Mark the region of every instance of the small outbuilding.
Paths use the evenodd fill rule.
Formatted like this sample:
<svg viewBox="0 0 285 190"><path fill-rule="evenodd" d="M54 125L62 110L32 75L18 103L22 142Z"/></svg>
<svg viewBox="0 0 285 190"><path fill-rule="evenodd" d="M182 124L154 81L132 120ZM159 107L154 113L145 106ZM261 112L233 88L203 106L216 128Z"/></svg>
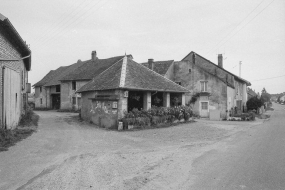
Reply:
<svg viewBox="0 0 285 190"><path fill-rule="evenodd" d="M77 93L81 93L82 101L81 116L84 120L89 121L101 127L117 129L118 124L118 120L122 118L126 112L133 110L135 108L139 110L143 109L148 111L152 106L163 107L167 107L179 105L185 105L185 93L189 92L187 89L166 78L150 69L140 64L125 56L125 57L120 60L104 71L78 90Z"/></svg>

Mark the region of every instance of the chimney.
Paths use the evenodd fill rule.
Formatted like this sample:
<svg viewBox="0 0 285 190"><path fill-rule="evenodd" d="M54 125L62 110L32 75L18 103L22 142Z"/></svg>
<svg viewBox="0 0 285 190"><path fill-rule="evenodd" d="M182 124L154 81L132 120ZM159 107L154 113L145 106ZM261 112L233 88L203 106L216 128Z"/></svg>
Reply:
<svg viewBox="0 0 285 190"><path fill-rule="evenodd" d="M152 70L153 70L153 68L154 60L152 59L148 59L148 68Z"/></svg>
<svg viewBox="0 0 285 190"><path fill-rule="evenodd" d="M218 54L218 66L222 68L223 68L223 55L222 54Z"/></svg>
<svg viewBox="0 0 285 190"><path fill-rule="evenodd" d="M97 58L97 54L96 51L92 51L91 56L91 58L94 62Z"/></svg>

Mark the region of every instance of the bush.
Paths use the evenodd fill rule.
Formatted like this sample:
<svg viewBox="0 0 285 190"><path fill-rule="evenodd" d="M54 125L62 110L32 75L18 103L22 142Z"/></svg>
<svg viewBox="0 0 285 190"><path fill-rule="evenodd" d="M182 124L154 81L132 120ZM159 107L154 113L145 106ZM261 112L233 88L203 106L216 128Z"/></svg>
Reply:
<svg viewBox="0 0 285 190"><path fill-rule="evenodd" d="M262 100L257 98L257 96L251 98L247 101L246 105L248 110L256 110L262 106L263 104Z"/></svg>
<svg viewBox="0 0 285 190"><path fill-rule="evenodd" d="M38 124L39 116L35 114L34 113L32 108L28 106L27 106L24 112L21 116L20 123L19 121L19 126L30 126L32 125L37 126Z"/></svg>
<svg viewBox="0 0 285 190"><path fill-rule="evenodd" d="M133 125L140 127L153 125L157 125L161 123L173 123L175 119L176 120L179 120L184 119L186 122L192 115L193 117L193 112L191 108L191 107L186 106L168 107L159 107L153 106L151 109L147 110L143 110L139 111L138 109L133 109L132 111L124 113L124 118L122 119L124 126Z"/></svg>

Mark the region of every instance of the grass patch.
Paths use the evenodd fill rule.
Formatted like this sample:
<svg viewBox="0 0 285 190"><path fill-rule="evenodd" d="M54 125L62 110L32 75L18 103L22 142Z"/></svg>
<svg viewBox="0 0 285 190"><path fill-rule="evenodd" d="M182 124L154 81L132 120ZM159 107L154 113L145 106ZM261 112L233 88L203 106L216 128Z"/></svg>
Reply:
<svg viewBox="0 0 285 190"><path fill-rule="evenodd" d="M21 119L17 128L13 129L4 129L0 128L0 152L3 151L7 151L9 147L13 146L14 145L21 140L26 138L36 131L36 127L38 126L39 116L35 114L31 108L29 107L28 107L25 112L26 113L21 115Z"/></svg>
<svg viewBox="0 0 285 190"><path fill-rule="evenodd" d="M15 145L15 144L23 139L27 138L29 136L34 132L36 131L35 129L31 128L15 128L17 129L10 130L4 129L0 129L0 152L3 151L7 151L9 147Z"/></svg>

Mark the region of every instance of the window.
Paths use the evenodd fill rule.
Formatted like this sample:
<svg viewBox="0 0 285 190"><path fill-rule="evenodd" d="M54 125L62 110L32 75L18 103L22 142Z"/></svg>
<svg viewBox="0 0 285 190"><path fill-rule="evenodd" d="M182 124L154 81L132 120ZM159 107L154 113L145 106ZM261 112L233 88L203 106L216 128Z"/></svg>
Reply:
<svg viewBox="0 0 285 190"><path fill-rule="evenodd" d="M176 82L176 84L181 85L181 82Z"/></svg>
<svg viewBox="0 0 285 190"><path fill-rule="evenodd" d="M201 92L207 92L207 81L201 81Z"/></svg>
<svg viewBox="0 0 285 190"><path fill-rule="evenodd" d="M208 110L208 102L201 102L201 109L204 110Z"/></svg>
<svg viewBox="0 0 285 190"><path fill-rule="evenodd" d="M60 85L56 85L56 92L60 92Z"/></svg>
<svg viewBox="0 0 285 190"><path fill-rule="evenodd" d="M81 108L81 97L78 97L77 99L78 107Z"/></svg>
<svg viewBox="0 0 285 190"><path fill-rule="evenodd" d="M75 105L76 105L76 97L72 97L72 104Z"/></svg>
<svg viewBox="0 0 285 190"><path fill-rule="evenodd" d="M42 98L40 98L40 104L42 104Z"/></svg>
<svg viewBox="0 0 285 190"><path fill-rule="evenodd" d="M236 82L236 93L238 96L239 92L239 84L240 83Z"/></svg>
<svg viewBox="0 0 285 190"><path fill-rule="evenodd" d="M72 83L72 90L76 90L76 82L74 80Z"/></svg>
<svg viewBox="0 0 285 190"><path fill-rule="evenodd" d="M189 69L189 73L191 73L191 69Z"/></svg>
<svg viewBox="0 0 285 190"><path fill-rule="evenodd" d="M226 86L224 85L222 85L222 94L227 94L226 90Z"/></svg>
<svg viewBox="0 0 285 190"><path fill-rule="evenodd" d="M42 87L39 88L41 94L42 91Z"/></svg>

